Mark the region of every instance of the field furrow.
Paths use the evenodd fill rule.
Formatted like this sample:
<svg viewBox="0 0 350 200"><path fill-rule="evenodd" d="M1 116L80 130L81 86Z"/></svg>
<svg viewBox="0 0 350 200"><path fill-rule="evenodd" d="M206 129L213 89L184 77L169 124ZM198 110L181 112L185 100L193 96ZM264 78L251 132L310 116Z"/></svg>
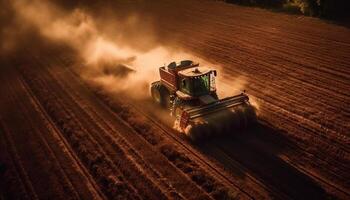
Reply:
<svg viewBox="0 0 350 200"><path fill-rule="evenodd" d="M85 179L78 168L69 165L72 161L64 152L61 145L56 144L53 135L55 130L49 125L41 115L40 111L36 110L35 102L16 76L16 74L8 70L12 77L12 84L7 86L9 96L7 104L14 101L18 111L22 114L14 112L2 117L5 130L9 131L8 136L8 142L14 144L23 143L23 145L13 147L16 152L14 159L21 163L23 172L27 178L21 178L26 182L27 188L33 188L29 191L34 191L38 198L58 198L63 199L69 196L71 199L92 198L99 199L95 191L88 189L89 186L79 182ZM42 134L44 130L49 130L47 134ZM15 120L20 116L20 122ZM46 174L46 176L42 176L38 174ZM9 108L14 105L8 104ZM20 99L17 95L21 95ZM20 126L14 124L22 124Z"/></svg>

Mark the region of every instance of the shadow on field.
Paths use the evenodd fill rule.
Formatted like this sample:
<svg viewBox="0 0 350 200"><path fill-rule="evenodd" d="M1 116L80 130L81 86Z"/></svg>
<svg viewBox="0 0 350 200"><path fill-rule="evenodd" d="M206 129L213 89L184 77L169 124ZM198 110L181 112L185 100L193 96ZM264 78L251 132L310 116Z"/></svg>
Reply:
<svg viewBox="0 0 350 200"><path fill-rule="evenodd" d="M282 152L293 150L288 145L293 143L277 130L261 123L259 123L249 130L240 132L233 137L228 137L215 139L196 145L200 151L220 162L230 172L243 179L246 179L248 173L272 191L277 191L294 199L329 199L328 195L322 187L308 176L297 169L279 157ZM237 165L242 167L237 167Z"/></svg>

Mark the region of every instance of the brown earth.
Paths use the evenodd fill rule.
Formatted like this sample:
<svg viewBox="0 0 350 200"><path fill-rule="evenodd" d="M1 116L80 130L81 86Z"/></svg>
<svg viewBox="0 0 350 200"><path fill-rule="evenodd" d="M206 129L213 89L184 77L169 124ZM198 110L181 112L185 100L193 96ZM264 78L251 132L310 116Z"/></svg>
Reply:
<svg viewBox="0 0 350 200"><path fill-rule="evenodd" d="M130 2L117 5L124 10L136 10L145 15L151 15L157 19L161 43L184 49L223 67L221 74L224 84L230 84L238 77L246 79L245 89L259 104L259 124L246 131L234 131L234 137L220 138L199 144L193 144L172 129L151 110L155 109L151 102L142 102L130 101L121 95L112 97L97 87L87 84L72 69L80 60L67 48L49 43L36 51L26 49L24 56L14 55L2 62L0 91L2 95L0 107L0 171L1 199L220 199L350 199L350 152L349 148L350 112L350 33L349 29L316 19L278 13L226 4L220 1L163 1L155 3Z"/></svg>

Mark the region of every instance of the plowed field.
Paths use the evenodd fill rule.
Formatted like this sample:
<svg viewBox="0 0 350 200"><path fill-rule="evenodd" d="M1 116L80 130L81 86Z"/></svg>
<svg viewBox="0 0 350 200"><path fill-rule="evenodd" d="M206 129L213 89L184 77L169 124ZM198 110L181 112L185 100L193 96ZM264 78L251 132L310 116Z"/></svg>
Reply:
<svg viewBox="0 0 350 200"><path fill-rule="evenodd" d="M136 100L123 93L113 95L99 86L86 81L75 67L81 65L81 59L70 46L42 41L34 47L25 46L18 53L1 59L0 90L0 199L334 199L350 199L350 32L348 28L317 19L227 4L223 2L190 0L171 1L166 0L154 2L133 1L111 4L121 11L120 15L130 12L138 12L156 19L158 42L173 49L181 49L220 67L218 88L228 88L239 80L244 80L238 89L246 89L251 98L258 104L259 123L247 130L232 130L232 136L215 138L201 143L192 143L163 120L168 113L160 110L152 102L150 97L142 100ZM97 4L88 9L101 6Z"/></svg>

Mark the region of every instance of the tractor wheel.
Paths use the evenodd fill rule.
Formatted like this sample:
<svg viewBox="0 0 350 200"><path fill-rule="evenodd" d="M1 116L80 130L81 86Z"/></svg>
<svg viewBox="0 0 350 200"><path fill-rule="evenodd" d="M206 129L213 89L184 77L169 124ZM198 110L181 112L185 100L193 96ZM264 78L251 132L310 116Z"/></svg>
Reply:
<svg viewBox="0 0 350 200"><path fill-rule="evenodd" d="M159 81L152 83L151 88L151 94L154 101L159 104L163 107L165 108L169 108L170 106L170 94L167 88L160 83L160 81Z"/></svg>

